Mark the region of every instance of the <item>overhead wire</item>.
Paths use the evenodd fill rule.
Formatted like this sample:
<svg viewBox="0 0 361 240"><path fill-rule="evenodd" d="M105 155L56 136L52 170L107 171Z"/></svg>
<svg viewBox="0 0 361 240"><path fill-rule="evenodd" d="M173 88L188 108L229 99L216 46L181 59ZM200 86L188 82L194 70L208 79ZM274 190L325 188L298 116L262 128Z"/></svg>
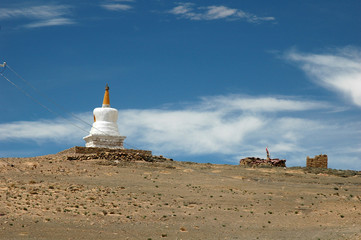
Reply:
<svg viewBox="0 0 361 240"><path fill-rule="evenodd" d="M52 113L70 122L70 124L82 130L83 131L87 132L87 131L77 125L76 125L73 123L68 119L67 119L58 113L52 110L43 104L26 91L20 87L12 81L5 76L4 75L3 73L0 73L1 76L5 79L11 84L24 94L24 95L28 97L33 101L51 113Z"/></svg>
<svg viewBox="0 0 361 240"><path fill-rule="evenodd" d="M67 111L64 107L59 104L58 104L48 96L45 94L41 92L34 86L29 82L27 81L14 70L8 65L7 66L8 68L25 83L34 90L45 98L49 101L55 105L63 111L69 114L76 119L91 127L92 127L92 125L82 119L78 117L74 114L70 112Z"/></svg>
<svg viewBox="0 0 361 240"><path fill-rule="evenodd" d="M85 121L74 114L66 110L64 107L57 103L55 101L45 94L41 92L34 86L29 82L27 81L19 74L7 64L4 61L4 64L0 66L4 67L3 71L1 73L0 71L0 75L15 87L21 92L28 97L33 101L51 113L52 113L64 119L70 123L70 124L87 133L88 133L88 131L77 125L72 122L61 114L56 112L52 110L48 107L43 104L29 93L22 88L20 87L8 78L3 74L5 72L6 68L10 70L11 71L26 84L39 94L45 98L59 108L64 112L70 115L77 120L93 128L107 136L111 136L110 135L99 129L95 127L91 124ZM138 148L129 144L125 143L124 144L131 147L135 149L139 149Z"/></svg>
<svg viewBox="0 0 361 240"><path fill-rule="evenodd" d="M92 127L92 125L78 117L74 114L70 112L69 112L63 107L55 102L55 101L45 94L44 94L41 92L34 86L28 81L27 81L19 74L7 64L7 68L10 70L19 78L30 87L42 96L62 110L64 112L71 115L71 116L80 121L91 127ZM60 114L56 112L53 111L44 105L42 104L29 94L25 94L35 100L38 103L46 109L51 112L69 121L71 120L69 120ZM23 90L18 87L16 87L20 90L24 93L25 93L24 90ZM97 130L107 135L106 133L98 129ZM88 132L88 131L81 128L84 132ZM80 128L79 126L76 127Z"/></svg>
<svg viewBox="0 0 361 240"><path fill-rule="evenodd" d="M128 146L133 149L139 150L140 149L136 147L136 146L128 144L124 142L122 143L127 146Z"/></svg>

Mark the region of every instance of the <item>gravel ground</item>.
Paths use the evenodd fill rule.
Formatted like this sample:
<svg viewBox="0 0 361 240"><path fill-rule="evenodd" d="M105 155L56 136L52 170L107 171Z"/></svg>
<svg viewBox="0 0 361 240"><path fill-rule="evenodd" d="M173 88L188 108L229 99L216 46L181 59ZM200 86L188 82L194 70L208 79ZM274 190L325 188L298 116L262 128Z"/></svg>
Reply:
<svg viewBox="0 0 361 240"><path fill-rule="evenodd" d="M321 171L299 168L247 168L239 166L206 164L172 161L155 162L96 159L69 161L66 155L57 154L32 158L0 158L0 239L189 239L361 239L361 172L323 170Z"/></svg>

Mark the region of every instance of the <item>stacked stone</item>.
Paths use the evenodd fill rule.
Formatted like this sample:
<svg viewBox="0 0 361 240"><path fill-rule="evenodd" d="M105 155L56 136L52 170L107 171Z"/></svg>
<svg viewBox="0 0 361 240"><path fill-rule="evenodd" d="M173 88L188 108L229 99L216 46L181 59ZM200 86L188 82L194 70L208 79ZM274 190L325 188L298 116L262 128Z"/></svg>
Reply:
<svg viewBox="0 0 361 240"><path fill-rule="evenodd" d="M116 162L114 161L121 162L132 162L139 161L154 162L158 162L173 161L173 159L166 158L162 156L156 156L145 154L141 152L133 152L127 151L129 152L122 152L124 153L116 152L102 152L95 154L88 154L73 156L69 156L68 155L67 160L86 160L103 159L109 161Z"/></svg>
<svg viewBox="0 0 361 240"><path fill-rule="evenodd" d="M313 158L309 158L311 157L307 156L306 166L308 167L321 168L328 168L328 156L325 154L320 154L322 155L318 155Z"/></svg>
<svg viewBox="0 0 361 240"><path fill-rule="evenodd" d="M106 152L115 153L129 153L133 154L138 153L144 155L152 156L152 152L147 150L127 149L112 149L108 148L90 147L84 147L76 146L72 148L62 152L67 153L86 154L98 154Z"/></svg>
<svg viewBox="0 0 361 240"><path fill-rule="evenodd" d="M286 160L276 159L264 159L253 157L248 157L240 160L240 165L253 167L254 166L269 166L282 167L286 167Z"/></svg>

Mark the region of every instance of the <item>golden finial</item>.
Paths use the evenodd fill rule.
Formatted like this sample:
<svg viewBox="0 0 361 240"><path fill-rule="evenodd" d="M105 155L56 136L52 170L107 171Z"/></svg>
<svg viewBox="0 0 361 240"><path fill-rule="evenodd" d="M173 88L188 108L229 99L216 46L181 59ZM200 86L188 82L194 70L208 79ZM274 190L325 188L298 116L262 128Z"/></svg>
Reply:
<svg viewBox="0 0 361 240"><path fill-rule="evenodd" d="M103 109L105 107L110 107L109 92L109 88L108 84L106 84L104 96L103 101L103 106L102 104Z"/></svg>

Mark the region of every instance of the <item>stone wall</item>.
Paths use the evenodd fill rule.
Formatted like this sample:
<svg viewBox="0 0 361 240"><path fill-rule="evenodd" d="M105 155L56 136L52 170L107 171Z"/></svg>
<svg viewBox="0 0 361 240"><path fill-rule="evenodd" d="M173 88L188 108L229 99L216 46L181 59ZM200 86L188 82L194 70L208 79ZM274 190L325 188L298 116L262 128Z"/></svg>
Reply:
<svg viewBox="0 0 361 240"><path fill-rule="evenodd" d="M104 152L93 154L81 154L69 156L68 154L67 159L68 160L97 160L95 159L101 160L105 160L107 161L102 163L106 165L111 164L117 164L121 162L134 162L138 161L153 162L160 162L173 161L173 159L166 158L162 156L155 156L143 154L142 152L136 151L128 151L126 152Z"/></svg>
<svg viewBox="0 0 361 240"><path fill-rule="evenodd" d="M76 146L57 153L57 155L67 156L66 157L67 160L107 160L108 164L117 164L121 162L132 162L137 161L156 162L160 162L173 161L173 159L167 158L161 155L159 156L154 156L151 151L146 150L124 149L115 149L92 147L82 147Z"/></svg>
<svg viewBox="0 0 361 240"><path fill-rule="evenodd" d="M89 147L85 147L75 146L75 147L65 150L59 153L60 154L98 154L106 152L112 153L116 153L139 154L146 156L152 156L152 152L150 151L145 150L125 149L111 149L107 148Z"/></svg>
<svg viewBox="0 0 361 240"><path fill-rule="evenodd" d="M320 154L322 155L318 155L313 158L311 158L308 156L307 155L306 167L323 168L328 168L328 156L325 154Z"/></svg>
<svg viewBox="0 0 361 240"><path fill-rule="evenodd" d="M264 159L253 157L248 157L240 160L240 165L253 167L260 166L267 166L282 167L286 167L286 160L282 159Z"/></svg>

